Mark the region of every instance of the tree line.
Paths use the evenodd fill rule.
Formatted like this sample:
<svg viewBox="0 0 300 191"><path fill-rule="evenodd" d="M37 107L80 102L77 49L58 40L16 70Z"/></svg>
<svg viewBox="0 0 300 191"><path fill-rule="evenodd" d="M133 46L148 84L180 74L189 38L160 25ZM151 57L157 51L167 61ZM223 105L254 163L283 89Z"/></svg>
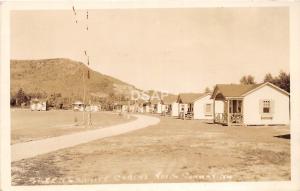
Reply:
<svg viewBox="0 0 300 191"><path fill-rule="evenodd" d="M71 107L73 101L80 100L80 97L63 97L61 93L53 93L49 95L46 93L26 93L21 87L15 94L11 94L10 105L18 107L23 106L29 106L31 98L36 98L46 100L48 106L59 109L67 108ZM91 100L93 104L94 103L101 104L104 109L108 110L112 109L116 101L127 101L130 99L124 95L120 94L111 93L106 97L102 97L92 96L87 98L87 100ZM283 71L280 71L278 75L274 76L270 73L266 74L262 82L269 82L275 85L288 92L290 92L290 74ZM244 75L240 80L240 84L257 84L253 75ZM211 91L208 87L204 89L206 93L211 92Z"/></svg>
<svg viewBox="0 0 300 191"><path fill-rule="evenodd" d="M74 96L76 95L65 97L60 93L53 93L49 94L45 93L28 93L23 90L23 88L20 88L15 94L11 93L10 104L13 107L28 107L30 104L31 100L36 98L41 101L41 100L46 101L47 105L48 108L63 109L70 109L72 105L75 101L83 101L81 96ZM114 106L114 103L120 101L128 101L129 97L122 94L117 94L112 92L106 97L92 96L87 95L86 100L86 105L90 100L92 104L100 104L103 109L108 110L112 110Z"/></svg>
<svg viewBox="0 0 300 191"><path fill-rule="evenodd" d="M290 74L283 71L280 71L278 75L273 77L271 73L267 73L264 78L263 82L269 82L275 85L288 92L290 92ZM243 76L240 80L240 83L243 84L255 84L257 83L255 80L254 76L250 75L245 75L247 76Z"/></svg>
<svg viewBox="0 0 300 191"><path fill-rule="evenodd" d="M290 74L283 71L280 71L278 75L277 76L273 76L271 73L267 73L261 83L269 82L275 85L288 92L290 92ZM253 75L244 75L240 80L240 84L244 84L246 85L253 84L257 84ZM205 93L210 93L213 91L208 87L207 86L204 90ZM213 89L215 88L214 86Z"/></svg>
<svg viewBox="0 0 300 191"><path fill-rule="evenodd" d="M35 98L44 100L45 101L46 101L48 106L51 107L55 108L62 109L64 103L68 102L67 98L63 98L61 94L62 93L55 93L48 95L45 93L39 93L41 92L33 93L27 93L22 89L24 88L20 88L15 94L11 94L10 103L10 105L14 107L18 107L22 106L24 107L30 105L30 101Z"/></svg>

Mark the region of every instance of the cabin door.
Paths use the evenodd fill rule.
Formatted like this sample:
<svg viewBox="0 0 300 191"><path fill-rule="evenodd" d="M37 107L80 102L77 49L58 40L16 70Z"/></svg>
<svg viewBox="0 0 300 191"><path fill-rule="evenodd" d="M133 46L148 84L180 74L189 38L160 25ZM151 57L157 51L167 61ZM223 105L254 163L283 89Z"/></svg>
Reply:
<svg viewBox="0 0 300 191"><path fill-rule="evenodd" d="M238 124L243 123L243 116L242 114L243 110L242 106L243 106L242 100L229 100L229 113L228 118L229 116L229 121L230 123L234 123Z"/></svg>
<svg viewBox="0 0 300 191"><path fill-rule="evenodd" d="M229 113L242 113L242 100L230 100L229 105Z"/></svg>

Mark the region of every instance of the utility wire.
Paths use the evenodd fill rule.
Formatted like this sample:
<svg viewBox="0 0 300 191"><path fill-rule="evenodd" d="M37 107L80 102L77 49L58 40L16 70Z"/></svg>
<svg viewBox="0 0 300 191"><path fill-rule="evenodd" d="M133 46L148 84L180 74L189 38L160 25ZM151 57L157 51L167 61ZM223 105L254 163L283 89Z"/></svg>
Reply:
<svg viewBox="0 0 300 191"><path fill-rule="evenodd" d="M83 82L83 104L85 104L86 94L86 87L85 72L83 69L83 74L82 78ZM86 56L87 60L87 79L90 79L90 73L89 64L90 66L89 56L87 52L87 47L85 47L84 54ZM92 125L91 114L91 100L89 100L90 109L88 118L87 125L90 126ZM79 23L77 17L77 13L75 7L73 6L72 8L74 16L75 22L75 24L77 24ZM89 13L87 9L86 14L86 25L85 29L87 33L89 30L88 21L89 17ZM85 124L85 108L83 114L83 120Z"/></svg>

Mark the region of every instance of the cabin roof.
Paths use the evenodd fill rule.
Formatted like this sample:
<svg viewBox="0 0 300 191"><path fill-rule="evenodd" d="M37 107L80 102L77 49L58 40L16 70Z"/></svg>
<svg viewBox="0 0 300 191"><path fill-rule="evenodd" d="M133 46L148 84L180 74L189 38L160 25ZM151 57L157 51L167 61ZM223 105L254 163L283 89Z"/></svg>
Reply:
<svg viewBox="0 0 300 191"><path fill-rule="evenodd" d="M215 90L214 89L214 94L216 93L215 91L217 88L218 92L219 93L220 93L225 97L240 97L244 94L252 90L261 85L262 84L253 84L249 85L241 84L217 84Z"/></svg>
<svg viewBox="0 0 300 191"><path fill-rule="evenodd" d="M252 92L257 90L262 87L267 86L268 86L284 94L285 95L290 96L290 93L281 88L280 87L273 84L269 82L264 82L266 83L263 83L259 85L253 89L243 94L243 96L245 96L251 93Z"/></svg>
<svg viewBox="0 0 300 191"><path fill-rule="evenodd" d="M178 97L178 95L169 95L165 97L164 97L162 101L163 101L164 104L171 104L177 101Z"/></svg>
<svg viewBox="0 0 300 191"><path fill-rule="evenodd" d="M138 104L142 104L146 102L148 102L148 101L140 98L138 99L132 102L134 102Z"/></svg>
<svg viewBox="0 0 300 191"><path fill-rule="evenodd" d="M289 93L275 85L268 82L263 83L249 85L239 84L217 84L212 95L212 99L213 98L217 96L217 94L221 94L225 97L243 97L250 93L251 92L255 91L260 88L266 85L267 85L287 95L289 95Z"/></svg>
<svg viewBox="0 0 300 191"><path fill-rule="evenodd" d="M204 96L204 95L208 95L205 93L181 93L183 94L179 94L178 98L178 102L183 103L192 103L198 99Z"/></svg>
<svg viewBox="0 0 300 191"><path fill-rule="evenodd" d="M45 98L31 98L30 101L33 102L44 102L48 100Z"/></svg>

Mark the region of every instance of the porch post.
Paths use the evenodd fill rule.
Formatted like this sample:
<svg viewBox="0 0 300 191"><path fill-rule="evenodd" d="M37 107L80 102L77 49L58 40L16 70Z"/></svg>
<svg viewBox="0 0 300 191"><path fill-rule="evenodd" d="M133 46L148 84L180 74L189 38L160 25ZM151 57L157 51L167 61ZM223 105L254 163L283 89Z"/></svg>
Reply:
<svg viewBox="0 0 300 191"><path fill-rule="evenodd" d="M215 123L216 122L215 119L215 97L213 100L213 122Z"/></svg>
<svg viewBox="0 0 300 191"><path fill-rule="evenodd" d="M230 110L229 108L230 106L230 99L228 99L227 102L227 124L229 127L230 123L230 112L229 114Z"/></svg>
<svg viewBox="0 0 300 191"><path fill-rule="evenodd" d="M242 119L242 123L244 126L244 99L242 99L241 102L241 107Z"/></svg>

